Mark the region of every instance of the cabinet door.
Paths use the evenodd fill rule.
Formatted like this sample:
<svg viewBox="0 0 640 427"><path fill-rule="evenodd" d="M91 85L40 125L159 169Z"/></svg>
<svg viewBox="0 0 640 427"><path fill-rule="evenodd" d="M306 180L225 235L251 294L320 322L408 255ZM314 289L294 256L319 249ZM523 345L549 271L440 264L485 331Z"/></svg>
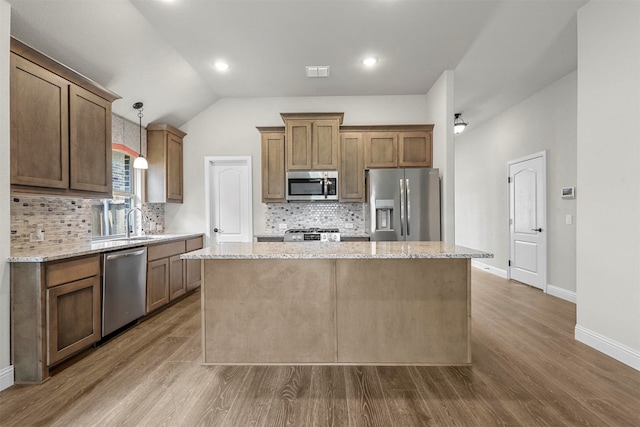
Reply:
<svg viewBox="0 0 640 427"><path fill-rule="evenodd" d="M262 133L261 140L262 170L262 199L263 203L285 202L286 195L285 186L285 140L284 133L276 132Z"/></svg>
<svg viewBox="0 0 640 427"><path fill-rule="evenodd" d="M306 120L286 120L286 148L287 170L310 170L312 167L312 148L311 144L312 136L312 121Z"/></svg>
<svg viewBox="0 0 640 427"><path fill-rule="evenodd" d="M367 132L365 135L365 168L385 168L398 166L398 133L394 132Z"/></svg>
<svg viewBox="0 0 640 427"><path fill-rule="evenodd" d="M185 273L186 287L187 293L201 285L201 260L185 260L185 266L186 271ZM204 248L203 247L203 240L202 236L197 238L186 240L186 251L188 252Z"/></svg>
<svg viewBox="0 0 640 427"><path fill-rule="evenodd" d="M399 136L399 158L398 165L401 167L432 167L432 131L422 131L420 132L402 132Z"/></svg>
<svg viewBox="0 0 640 427"><path fill-rule="evenodd" d="M47 289L47 313L48 365L51 365L96 342L101 338L101 316L100 279L98 275L88 278Z"/></svg>
<svg viewBox="0 0 640 427"><path fill-rule="evenodd" d="M183 260L180 259L180 254L169 258L169 299L172 300L176 298L185 294L186 292L184 273L184 265Z"/></svg>
<svg viewBox="0 0 640 427"><path fill-rule="evenodd" d="M175 203L183 203L183 142L182 138L169 132L167 135L167 180L166 184L167 188L167 201Z"/></svg>
<svg viewBox="0 0 640 427"><path fill-rule="evenodd" d="M339 135L338 131L339 127L338 120L315 120L312 125L312 169L321 170L338 170L339 148Z"/></svg>
<svg viewBox="0 0 640 427"><path fill-rule="evenodd" d="M351 133L342 133L340 136L340 181L340 201L357 202L364 202L365 197L364 184L364 150L363 133L353 132Z"/></svg>
<svg viewBox="0 0 640 427"><path fill-rule="evenodd" d="M11 184L62 189L67 189L69 185L69 138L68 115L69 103L68 99L69 83L56 75L21 57L11 53L10 87L11 92L10 103L11 125L10 129Z"/></svg>
<svg viewBox="0 0 640 427"><path fill-rule="evenodd" d="M110 195L112 188L112 170L111 157L112 152L111 129L111 103L75 85L70 85L70 111L69 115L70 131L70 188L74 190L88 191Z"/></svg>
<svg viewBox="0 0 640 427"><path fill-rule="evenodd" d="M169 302L169 258L163 258L147 263L147 285L146 308L146 312L149 313L165 305Z"/></svg>

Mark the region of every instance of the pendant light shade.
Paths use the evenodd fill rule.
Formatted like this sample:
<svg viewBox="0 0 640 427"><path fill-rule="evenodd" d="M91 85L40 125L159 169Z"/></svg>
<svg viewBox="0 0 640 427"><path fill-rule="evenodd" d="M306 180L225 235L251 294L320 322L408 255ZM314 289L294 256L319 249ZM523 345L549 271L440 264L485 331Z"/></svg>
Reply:
<svg viewBox="0 0 640 427"><path fill-rule="evenodd" d="M461 116L461 113L457 113L455 114L454 127L454 134L459 134L465 129L468 124L468 123L463 120Z"/></svg>
<svg viewBox="0 0 640 427"><path fill-rule="evenodd" d="M142 121L143 113L142 115L143 107L143 102L136 102L133 106L134 109L138 110L139 124L140 137L139 142L139 156L134 160L133 167L136 169L148 169L148 163L142 154Z"/></svg>

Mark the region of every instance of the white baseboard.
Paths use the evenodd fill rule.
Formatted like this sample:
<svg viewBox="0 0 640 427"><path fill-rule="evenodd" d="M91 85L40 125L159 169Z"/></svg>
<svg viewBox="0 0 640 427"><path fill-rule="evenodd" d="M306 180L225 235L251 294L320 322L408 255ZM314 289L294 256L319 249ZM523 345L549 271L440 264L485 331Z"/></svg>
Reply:
<svg viewBox="0 0 640 427"><path fill-rule="evenodd" d="M1 370L0 371L0 391L8 388L14 385L14 369L12 365L11 365Z"/></svg>
<svg viewBox="0 0 640 427"><path fill-rule="evenodd" d="M567 290L559 287L548 284L546 288L546 293L553 296L557 297L576 304L577 300L576 296L576 292Z"/></svg>
<svg viewBox="0 0 640 427"><path fill-rule="evenodd" d="M640 371L640 351L633 349L586 328L576 325L575 330L575 339L623 363L639 371Z"/></svg>
<svg viewBox="0 0 640 427"><path fill-rule="evenodd" d="M498 268L478 261L476 259L472 259L472 263L471 261L472 266L483 270L493 274L502 278L507 279L507 271Z"/></svg>

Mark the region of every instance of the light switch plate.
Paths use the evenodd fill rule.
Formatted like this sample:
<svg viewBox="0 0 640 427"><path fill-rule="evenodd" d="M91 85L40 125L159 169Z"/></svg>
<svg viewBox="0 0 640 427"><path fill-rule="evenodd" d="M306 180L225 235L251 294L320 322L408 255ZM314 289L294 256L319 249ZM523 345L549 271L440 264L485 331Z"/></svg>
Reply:
<svg viewBox="0 0 640 427"><path fill-rule="evenodd" d="M573 221L572 220L572 216L571 214L567 214L565 218L565 221L566 225L571 225Z"/></svg>

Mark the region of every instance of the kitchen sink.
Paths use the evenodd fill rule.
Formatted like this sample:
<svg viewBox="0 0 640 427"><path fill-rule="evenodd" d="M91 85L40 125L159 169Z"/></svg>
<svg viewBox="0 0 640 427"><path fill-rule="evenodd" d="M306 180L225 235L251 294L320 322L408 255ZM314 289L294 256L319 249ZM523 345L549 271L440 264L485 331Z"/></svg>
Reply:
<svg viewBox="0 0 640 427"><path fill-rule="evenodd" d="M121 238L110 240L113 241L144 241L157 239L160 237L148 236L131 236L133 237L125 238Z"/></svg>

